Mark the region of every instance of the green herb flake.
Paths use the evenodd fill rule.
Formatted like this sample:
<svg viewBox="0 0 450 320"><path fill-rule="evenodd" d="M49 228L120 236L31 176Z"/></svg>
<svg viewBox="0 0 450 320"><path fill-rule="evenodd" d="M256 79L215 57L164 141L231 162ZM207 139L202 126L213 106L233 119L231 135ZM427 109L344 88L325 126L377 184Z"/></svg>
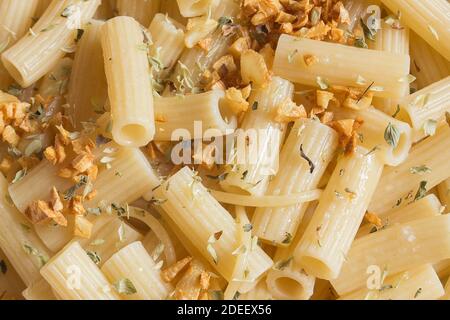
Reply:
<svg viewBox="0 0 450 320"><path fill-rule="evenodd" d="M414 201L420 200L421 199L425 197L427 193L427 181L421 181L419 187L419 188L415 196Z"/></svg>
<svg viewBox="0 0 450 320"><path fill-rule="evenodd" d="M424 175L424 174L432 172L432 170L426 166L424 165L416 167L411 167L410 169L410 173L413 174L415 174Z"/></svg>
<svg viewBox="0 0 450 320"><path fill-rule="evenodd" d="M396 126L391 123L389 123L386 129L384 134L384 138L387 143L394 148L396 148L397 147L400 140L400 133Z"/></svg>
<svg viewBox="0 0 450 320"><path fill-rule="evenodd" d="M123 278L114 283L113 286L118 293L122 295L131 295L137 293L137 291L134 285L131 280L127 279L128 278Z"/></svg>

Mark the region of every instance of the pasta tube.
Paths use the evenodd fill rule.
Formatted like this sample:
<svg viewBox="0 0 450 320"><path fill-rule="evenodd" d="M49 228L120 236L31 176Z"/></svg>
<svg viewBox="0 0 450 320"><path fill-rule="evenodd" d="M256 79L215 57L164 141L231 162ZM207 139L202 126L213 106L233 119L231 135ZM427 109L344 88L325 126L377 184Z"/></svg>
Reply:
<svg viewBox="0 0 450 320"><path fill-rule="evenodd" d="M177 22L169 18L165 15L157 13L150 24L149 31L152 37L152 45L150 49L150 54L156 61L157 66L153 68L153 75L156 80L164 80L169 76L172 70L185 48L184 41L184 27Z"/></svg>
<svg viewBox="0 0 450 320"><path fill-rule="evenodd" d="M335 131L319 122L311 120L299 120L292 129L280 155L280 169L278 173L270 183L266 193L272 195L280 195L303 192L316 188L326 169L335 154L338 144L338 139ZM278 245L282 246L287 237L294 237L308 204L303 202L298 205L280 208L258 208L254 213L252 222L254 233L260 238ZM310 164L307 159L311 160Z"/></svg>
<svg viewBox="0 0 450 320"><path fill-rule="evenodd" d="M32 19L37 12L40 0L21 1L13 0L5 0L0 3L0 21L2 21L2 27L0 30L0 39L1 49L0 53L10 47L20 39L29 29L33 20ZM5 89L12 83L12 79L3 65L4 64L0 64L0 88Z"/></svg>
<svg viewBox="0 0 450 320"><path fill-rule="evenodd" d="M444 295L444 289L436 273L431 265L427 264L386 278L383 283L383 286L379 289L370 290L366 289L362 289L344 296L340 297L340 300L424 300L435 300Z"/></svg>
<svg viewBox="0 0 450 320"><path fill-rule="evenodd" d="M414 84L418 89L422 89L432 84L441 80L450 75L450 62L428 45L428 43L415 33L413 31L411 34L410 48L411 62L412 68L411 66L412 73L416 78Z"/></svg>
<svg viewBox="0 0 450 320"><path fill-rule="evenodd" d="M402 271L411 269L424 264L433 263L450 257L450 216L443 215L412 221L377 232L358 239L354 241L343 268L338 278L331 281L336 291L341 295L351 292L364 286L368 277L368 268L377 268L385 273L392 275Z"/></svg>
<svg viewBox="0 0 450 320"><path fill-rule="evenodd" d="M426 139L413 147L407 160L398 167L387 167L384 171L373 197L370 203L369 210L378 214L382 214L392 208L405 205L423 197L426 191L436 186L446 179L450 176L450 164L447 160L450 155L450 128L444 125L435 136Z"/></svg>
<svg viewBox="0 0 450 320"><path fill-rule="evenodd" d="M381 22L381 29L377 33L374 41L369 44L374 44L369 47L375 50L391 52L392 53L403 54L408 55L410 46L409 44L410 36L409 28L405 27L401 29L393 27L385 22Z"/></svg>
<svg viewBox="0 0 450 320"><path fill-rule="evenodd" d="M215 9L214 8L214 6L217 5L218 0L177 0L178 5L180 10L180 13L185 17L195 17L207 14L209 10Z"/></svg>
<svg viewBox="0 0 450 320"><path fill-rule="evenodd" d="M51 259L45 267L41 269L41 273L44 278L51 286L57 295L63 300L118 300L120 299L105 277L95 264L85 252L78 242L72 242L59 253Z"/></svg>
<svg viewBox="0 0 450 320"><path fill-rule="evenodd" d="M119 251L110 258L102 267L102 271L111 283L116 283L123 279L127 279L133 283L136 292L122 297L127 300L164 300L172 291L171 285L164 282L160 275L160 271L156 266L156 264L149 255L143 246L141 242L134 242Z"/></svg>
<svg viewBox="0 0 450 320"><path fill-rule="evenodd" d="M25 284L29 285L40 278L39 274L39 270L48 260L50 254L45 246L31 228L23 215L15 209L13 204L8 202L8 183L4 177L0 174L0 247L8 258L15 270L20 276Z"/></svg>
<svg viewBox="0 0 450 320"><path fill-rule="evenodd" d="M223 106L222 100L224 96L224 92L220 90L215 90L204 93L188 95L182 98L178 97L161 97L155 98L155 106L156 128L155 140L160 141L178 141L180 137L177 134L183 135L184 140L199 139L210 139L217 136L224 136L233 132L237 125L237 118ZM196 124L202 127L196 129Z"/></svg>
<svg viewBox="0 0 450 320"><path fill-rule="evenodd" d="M230 156L229 167L226 172L226 177L221 183L221 187L227 191L237 193L242 193L254 195L263 195L267 189L270 178L278 172L278 154L281 147L281 144L286 132L286 124L275 122L273 116L280 104L287 100L292 99L294 87L290 82L278 77L273 77L271 81L266 87L256 88L250 97L250 105L254 105L258 108L248 112L240 128L237 132L235 146Z"/></svg>
<svg viewBox="0 0 450 320"><path fill-rule="evenodd" d="M27 300L48 301L57 300L57 299L51 287L48 283L47 281L42 278L41 279L34 283L30 285L27 289L22 292L23 297Z"/></svg>
<svg viewBox="0 0 450 320"><path fill-rule="evenodd" d="M76 128L81 129L81 123L98 118L98 114L104 110L107 99L107 87L100 36L101 30L104 22L96 20L91 20L86 29L75 53L75 58L70 79L68 99L68 103L73 110L74 121Z"/></svg>
<svg viewBox="0 0 450 320"><path fill-rule="evenodd" d="M435 195L431 194L405 207L396 208L389 211L380 216L382 226L381 229L398 224L429 217L435 216L441 214L441 204L438 198ZM364 224L358 231L357 238L367 235L376 231L380 228L373 225L369 223Z"/></svg>
<svg viewBox="0 0 450 320"><path fill-rule="evenodd" d="M374 95L387 98L401 98L404 94L404 84L401 80L408 76L410 69L410 60L408 55L364 49L314 40L304 39L286 35L281 35L274 60L273 72L277 75L293 82L307 85L325 87L329 85L338 85L358 87L368 87L368 85L362 85L356 80L362 77L369 83L373 83L370 88ZM309 56L315 57L316 62L307 65L305 60ZM381 74L380 70L389 70ZM370 65L366 64L370 60Z"/></svg>
<svg viewBox="0 0 450 320"><path fill-rule="evenodd" d="M400 108L406 112L405 117L412 125L415 130L422 132L427 130L426 127L430 121L440 124L445 122L446 112L450 112L450 75L448 77L422 89L403 99L400 104Z"/></svg>
<svg viewBox="0 0 450 320"><path fill-rule="evenodd" d="M359 144L368 150L374 150L376 147L376 155L386 164L390 166L396 166L404 162L407 158L412 145L412 131L410 126L406 123L398 120L374 108L370 108L363 110L354 110L347 108L329 108L335 113L335 119L358 119L363 120L363 123L357 131L359 135Z"/></svg>
<svg viewBox="0 0 450 320"><path fill-rule="evenodd" d="M427 1L417 0L411 0L407 1L399 0L382 0L382 3L393 12L401 12L401 16L400 21L412 29L430 45L448 60L450 60L450 35L448 31L448 26L450 23L450 18L447 14L449 10L449 5L447 1L443 0L431 0Z"/></svg>
<svg viewBox="0 0 450 320"><path fill-rule="evenodd" d="M231 282L236 258L232 255L237 249L237 225L229 213L209 194L207 190L189 168L184 167L155 191L155 198L160 199L161 207L182 231L204 258L211 263L224 278ZM272 261L258 245L254 243L251 247L245 249L250 250L248 254L246 280L252 282L256 281L270 268Z"/></svg>
<svg viewBox="0 0 450 320"><path fill-rule="evenodd" d="M97 190L97 195L93 200L85 202L86 208L97 208L100 200L107 204L115 203L119 205L133 202L160 184L159 179L156 175L145 157L139 149L129 148L117 148L116 153L107 155L112 158L110 164L111 169L105 169L100 171L96 180L93 184L93 190ZM72 187L73 183L70 180L59 177L58 173L62 166L54 166L46 160L44 160L21 180L10 186L9 191L14 203L21 212L25 212L30 203L38 199L46 201L50 199L50 192L53 186L58 190L65 191ZM101 151L115 146L108 144L98 153L101 159L106 155ZM40 188L31 187L40 184Z"/></svg>
<svg viewBox="0 0 450 320"><path fill-rule="evenodd" d="M339 274L347 254L363 218L381 175L383 168L382 162L373 154L368 154L364 148L359 148L352 156L345 156L340 159L319 202L318 206L303 236L295 250L294 259L306 272L319 278L328 280L336 278Z"/></svg>
<svg viewBox="0 0 450 320"><path fill-rule="evenodd" d="M113 124L112 133L115 141L121 145L131 147L139 147L147 145L153 139L155 132L153 105L153 98L151 86L149 61L147 55L148 49L141 26L131 17L118 17L107 21L103 27L101 37L109 96L111 107Z"/></svg>
<svg viewBox="0 0 450 320"><path fill-rule="evenodd" d="M2 54L2 60L4 65L13 78L23 87L27 87L38 80L52 69L57 62L62 58L74 43L79 35L79 31L83 26L94 14L100 3L100 0L89 0L85 1L79 0L53 0L43 15L26 36L25 36L13 46Z"/></svg>

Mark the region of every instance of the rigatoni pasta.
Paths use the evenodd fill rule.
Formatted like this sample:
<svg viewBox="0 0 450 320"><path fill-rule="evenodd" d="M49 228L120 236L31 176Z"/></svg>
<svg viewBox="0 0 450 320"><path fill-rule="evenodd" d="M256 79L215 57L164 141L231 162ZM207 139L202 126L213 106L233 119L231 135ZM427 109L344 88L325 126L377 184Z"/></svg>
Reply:
<svg viewBox="0 0 450 320"><path fill-rule="evenodd" d="M128 279L135 287L135 293L126 295L125 298L132 300L164 300L171 292L171 286L163 281L160 275L160 271L156 266L156 264L145 250L141 242L134 242L119 251L115 254L103 265L102 270L111 283L117 283L124 279Z"/></svg>
<svg viewBox="0 0 450 320"><path fill-rule="evenodd" d="M342 271L337 279L331 281L336 291L342 295L353 291L362 287L366 284L367 276L367 271L370 266L378 267L382 272L384 271L392 275L405 270L429 263L433 263L450 257L449 233L450 221L449 217L444 215L412 221L378 232L374 233L358 239L354 242L348 255Z"/></svg>
<svg viewBox="0 0 450 320"><path fill-rule="evenodd" d="M155 132L153 105L153 98L150 77L150 68L147 53L148 49L144 33L140 25L132 17L118 17L107 21L102 30L102 44L109 95L111 107L113 125L112 132L114 138L119 144L130 147L139 147L144 146L153 140Z"/></svg>
<svg viewBox="0 0 450 320"><path fill-rule="evenodd" d="M300 120L294 126L281 152L280 165L280 172L269 184L267 194L274 195L280 195L292 193L297 193L316 188L324 172L332 159L337 148L337 136L335 132L328 127L323 125L316 121L311 120L307 121ZM307 203L300 203L296 206L277 208L260 208L256 210L253 216L253 225L255 234L262 239L278 245L287 245L290 243L284 243L287 238L295 236L297 229L302 219L303 214L307 207Z"/></svg>
<svg viewBox="0 0 450 320"><path fill-rule="evenodd" d="M423 197L426 192L446 179L450 172L447 161L445 161L448 157L450 138L450 127L444 126L433 136L428 138L414 146L411 151L407 160L397 167L389 167L385 169L369 206L370 211L381 214L396 207L405 205ZM403 182L408 180L408 183Z"/></svg>
<svg viewBox="0 0 450 320"><path fill-rule="evenodd" d="M231 279L235 258L232 253L236 250L236 235L237 227L231 215L209 194L195 174L189 168L185 167L155 191L155 196L162 201L161 207L172 220L186 232L186 236L192 241L194 245L202 254L227 280ZM248 272L244 280L256 281L270 268L272 261L257 244L252 242L252 246L243 250L249 250L248 265Z"/></svg>
<svg viewBox="0 0 450 320"><path fill-rule="evenodd" d="M82 38L79 43L78 48L76 52L70 80L69 88L68 103L72 109L74 121L78 129L82 127L82 122L86 122L90 120L95 120L102 112L107 111L105 107L107 100L107 87L100 36L102 27L104 22L92 19L86 28Z"/></svg>
<svg viewBox="0 0 450 320"><path fill-rule="evenodd" d="M84 300L119 300L118 295L101 271L82 248L78 242L73 242L66 247L45 266L41 271L42 276L51 286L55 292L61 299Z"/></svg>
<svg viewBox="0 0 450 320"><path fill-rule="evenodd" d="M410 60L408 55L377 51L332 44L315 40L303 39L286 35L282 35L279 41L275 56L273 72L277 75L297 83L325 88L329 85L340 85L354 87L361 87L358 81L359 77L366 80L368 86L373 82L369 89L377 96L389 98L401 98L404 94L404 86L400 79L406 78L410 71ZM388 70L386 74L380 74L379 69ZM371 61L370 66L365 63Z"/></svg>
<svg viewBox="0 0 450 320"><path fill-rule="evenodd" d="M295 261L311 275L328 280L335 279L339 274L358 228L369 205L370 200L375 191L383 169L383 163L373 154L368 154L367 150L360 148L350 157L343 156L338 162L324 193L321 197L317 208L309 224L295 250L294 257Z"/></svg>
<svg viewBox="0 0 450 320"><path fill-rule="evenodd" d="M383 4L393 12L401 12L401 21L408 26L418 34L436 50L448 60L450 59L450 54L448 25L450 20L449 16L446 14L448 11L448 3L444 0L431 0L426 2L419 0L404 1L398 0L381 0Z"/></svg>
<svg viewBox="0 0 450 320"><path fill-rule="evenodd" d="M13 78L23 87L27 87L38 80L50 70L67 52L76 41L80 30L83 26L94 14L100 3L98 0L89 0L85 1L77 0L66 0L62 1L54 0L48 7L43 15L39 20L30 30L27 35L2 54L2 60L4 65Z"/></svg>

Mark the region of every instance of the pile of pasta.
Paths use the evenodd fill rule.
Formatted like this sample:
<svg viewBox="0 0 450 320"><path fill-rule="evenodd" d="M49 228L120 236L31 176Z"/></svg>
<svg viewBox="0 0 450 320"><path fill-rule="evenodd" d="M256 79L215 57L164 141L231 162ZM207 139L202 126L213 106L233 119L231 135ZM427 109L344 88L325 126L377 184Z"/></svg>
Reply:
<svg viewBox="0 0 450 320"><path fill-rule="evenodd" d="M210 300L445 299L450 297L450 93L450 4L443 0L29 0L0 0L0 172L0 299L41 300ZM250 132L243 141L245 148L238 150L237 131Z"/></svg>

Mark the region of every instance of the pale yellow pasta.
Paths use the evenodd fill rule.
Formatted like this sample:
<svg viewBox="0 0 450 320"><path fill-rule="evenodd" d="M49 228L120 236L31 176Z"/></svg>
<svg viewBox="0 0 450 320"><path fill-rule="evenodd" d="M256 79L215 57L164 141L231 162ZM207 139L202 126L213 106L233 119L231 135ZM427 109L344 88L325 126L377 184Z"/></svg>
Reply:
<svg viewBox="0 0 450 320"><path fill-rule="evenodd" d="M73 111L73 118L76 128L82 128L81 123L98 118L101 112L106 111L105 106L107 99L107 87L100 36L102 27L104 22L97 20L91 20L86 28L82 38L79 43L75 56L72 72L70 77L69 92L67 101Z"/></svg>
<svg viewBox="0 0 450 320"><path fill-rule="evenodd" d="M300 193L317 188L320 180L330 162L334 156L338 145L338 138L335 131L317 121L311 120L299 120L294 126L289 135L280 155L280 169L278 174L270 181L268 189L266 193L269 195L282 195L294 193ZM287 236L295 236L298 227L301 221L303 214L307 207L307 203L300 203L294 206L278 208L262 208L255 211L252 221L255 235L262 239L269 241L273 244L282 245ZM311 161L311 165L305 158L305 157Z"/></svg>
<svg viewBox="0 0 450 320"><path fill-rule="evenodd" d="M436 50L448 60L450 60L450 34L448 28L450 22L450 18L448 15L450 4L444 0L430 0L426 1L418 0L410 0L406 1L400 0L381 0L383 4L393 12L401 12L401 16L400 21L414 31L432 46Z"/></svg>
<svg viewBox="0 0 450 320"><path fill-rule="evenodd" d="M84 25L94 14L100 3L100 0L89 0L85 1L79 0L54 0L48 7L43 15L28 33L28 34L2 54L2 60L4 65L13 78L23 87L27 87L38 80L44 75L69 51L76 41L79 31Z"/></svg>
<svg viewBox="0 0 450 320"><path fill-rule="evenodd" d="M46 262L50 256L50 254L44 244L42 243L25 218L14 206L10 201L8 194L8 183L4 177L0 175L0 247L8 258L15 270L20 276L25 284L28 285L39 279L39 270Z"/></svg>
<svg viewBox="0 0 450 320"><path fill-rule="evenodd" d="M425 131L430 121L439 124L445 123L446 113L450 112L450 76L447 77L422 89L407 97L401 100L400 107L407 114L404 116L411 124L415 131L420 132Z"/></svg>
<svg viewBox="0 0 450 320"><path fill-rule="evenodd" d="M147 55L148 50L142 28L132 17L117 17L106 22L102 29L101 39L105 64L105 68L108 85L108 90L111 107L113 125L112 132L114 139L118 144L130 147L139 147L147 145L153 139L155 132L153 105L153 98L151 86L149 61Z"/></svg>
<svg viewBox="0 0 450 320"><path fill-rule="evenodd" d="M155 196L162 200L161 207L166 213L182 230L205 259L209 261L216 270L227 280L231 280L235 262L234 251L238 249L237 244L237 227L231 215L208 193L206 189L190 169L185 167L173 176L159 188L155 192ZM248 272L246 280L253 282L257 280L270 268L272 261L257 244L253 244L248 257ZM219 240L213 241L215 233L221 233Z"/></svg>
<svg viewBox="0 0 450 320"><path fill-rule="evenodd" d="M341 297L338 300L434 300L438 299L444 295L444 289L436 273L431 265L427 264L398 274L386 277L380 289L369 290L365 288Z"/></svg>
<svg viewBox="0 0 450 320"><path fill-rule="evenodd" d="M407 159L412 143L412 130L408 123L396 119L374 108L371 107L364 110L354 110L347 108L332 108L329 110L334 112L336 120L355 119L364 120L361 126L357 131L359 135L359 144L368 150L373 150L376 148L375 152L380 159L386 164L390 166L396 166L402 163ZM395 141L387 140L385 135L388 127L392 127L398 134L398 139Z"/></svg>
<svg viewBox="0 0 450 320"><path fill-rule="evenodd" d="M129 16L135 18L140 24L144 26L148 26L157 12L159 11L161 0L117 0L117 7L118 15L123 16Z"/></svg>
<svg viewBox="0 0 450 320"><path fill-rule="evenodd" d="M256 110L249 110L235 136L235 146L230 157L226 178L221 183L221 187L227 191L237 193L241 193L255 195L261 195L265 194L271 176L276 175L278 171L278 154L284 137L286 132L286 124L275 121L274 114L281 104L292 99L294 87L290 82L278 77L273 77L266 87L255 88L250 97L250 105L257 106Z"/></svg>
<svg viewBox="0 0 450 320"><path fill-rule="evenodd" d="M267 288L266 279L262 278L254 288L250 291L246 293L239 296L239 300L272 300L272 296Z"/></svg>
<svg viewBox="0 0 450 320"><path fill-rule="evenodd" d="M67 94L68 85L71 72L73 64L73 60L69 57L66 57L58 61L58 62L42 79L39 84L38 93L45 99L50 99L54 97L61 96ZM62 104L61 100L59 100L58 105Z"/></svg>
<svg viewBox="0 0 450 320"><path fill-rule="evenodd" d="M143 245L149 254L151 254L152 258L156 258L155 262L164 261L163 266L168 266L166 255L161 253L160 252L161 248L163 248L165 253L167 251L166 246L156 234L153 230L149 230L142 240ZM158 221L162 222L170 236L170 239L173 245L174 250L176 259L177 260L183 259L189 255L183 243L178 239L178 235L170 228L167 223L161 219ZM160 253L160 256L156 257L159 253Z"/></svg>
<svg viewBox="0 0 450 320"><path fill-rule="evenodd" d="M380 218L382 225L381 229L406 222L420 219L434 216L440 214L442 206L438 198L435 195L431 194L405 207L396 208L384 213ZM364 236L377 231L377 227L369 223L365 223L358 231L357 238Z"/></svg>
<svg viewBox="0 0 450 320"><path fill-rule="evenodd" d="M274 196L268 195L259 196L235 194L214 190L208 190L220 203L251 207L260 208L275 208L288 207L317 200L319 199L322 193L321 189L316 189L300 193L293 193L285 195Z"/></svg>
<svg viewBox="0 0 450 320"><path fill-rule="evenodd" d="M354 155L341 157L320 200L317 208L307 228L295 250L294 259L307 273L326 280L335 279L339 274L358 228L361 223L382 172L384 164L373 154L369 154L364 148L358 148Z"/></svg>
<svg viewBox="0 0 450 320"><path fill-rule="evenodd" d="M219 1L215 0L176 0L178 4L181 14L185 17L194 17L203 15L207 14L209 10L213 10Z"/></svg>
<svg viewBox="0 0 450 320"><path fill-rule="evenodd" d="M5 0L0 3L0 19L2 26L0 29L0 42L1 46L0 53L12 46L15 43L27 32L31 25L33 20L32 19L36 14L41 1L41 0L18 1L16 0ZM12 83L12 79L2 64L0 64L0 88L5 89Z"/></svg>
<svg viewBox="0 0 450 320"><path fill-rule="evenodd" d="M410 59L408 55L353 47L314 40L300 38L282 34L279 41L274 62L273 71L276 75L299 84L324 87L328 85L340 85L366 88L373 82L371 89L375 96L390 98L401 98L404 94L404 84L402 80L408 76L410 69ZM316 61L311 64L307 65L304 59L312 55ZM368 83L363 85L357 80L362 77ZM387 70L381 73L380 70Z"/></svg>
<svg viewBox="0 0 450 320"><path fill-rule="evenodd" d="M315 278L307 274L305 271L298 267L294 267L286 270L282 270L274 269L269 272L267 276L267 285L269 291L274 298L282 300L307 300L311 297L314 290Z"/></svg>
<svg viewBox="0 0 450 320"><path fill-rule="evenodd" d="M409 37L410 32L409 28L404 27L400 28L396 28L382 21L379 29L375 37L375 41L369 41L369 46L371 49L390 52L392 53L409 55L410 42ZM377 108L390 115L395 114L400 99L374 97L374 104ZM410 89L410 81L412 80L407 77L401 79L403 88L402 96L406 96L409 95Z"/></svg>
<svg viewBox="0 0 450 320"><path fill-rule="evenodd" d="M158 269L155 263L146 251L141 242L133 242L116 253L105 263L101 269L111 283L115 283L123 279L127 279L132 282L137 292L129 295L122 295L122 298L128 300L162 300L166 298L172 290L171 285L164 282L160 275L160 269Z"/></svg>
<svg viewBox="0 0 450 320"><path fill-rule="evenodd" d="M237 120L236 116L227 110L223 103L224 92L220 90L216 90L203 93L188 95L184 97L159 97L155 98L155 110L156 128L155 141L177 141L181 140L202 139L207 140L219 136L219 137L233 133L237 126Z"/></svg>
<svg viewBox="0 0 450 320"><path fill-rule="evenodd" d="M178 62L170 78L177 93L198 93L201 79L205 70L209 70L218 59L228 53L228 50L234 40L233 34L225 36L221 28L218 28L208 37L212 40L209 46L209 50L206 51L197 46L190 49L185 49ZM235 17L239 12L239 6L232 0L221 0L218 7L211 12L212 18L217 19L221 17Z"/></svg>
<svg viewBox="0 0 450 320"><path fill-rule="evenodd" d="M370 43L370 48L376 50L385 51L400 54L409 54L410 43L409 36L409 28L405 27L401 29L393 27L385 22L381 22L381 28L377 33L374 41Z"/></svg>
<svg viewBox="0 0 450 320"><path fill-rule="evenodd" d="M296 234L294 238L287 237L285 242L287 242L289 246L278 247L274 255L274 265L267 275L267 286L269 291L276 299L299 300L307 300L311 298L313 294L316 280L316 278L307 274L294 260L294 252L306 229L310 221L317 206L317 202L309 204Z"/></svg>
<svg viewBox="0 0 450 320"><path fill-rule="evenodd" d="M64 300L118 300L120 299L110 283L107 280L100 270L83 249L78 242L72 242L51 259L41 270L41 275L50 285L58 296Z"/></svg>
<svg viewBox="0 0 450 320"><path fill-rule="evenodd" d="M415 198L420 198L424 190L429 190L448 178L450 175L450 164L448 160L450 155L450 127L444 126L437 132L435 136L428 138L413 147L407 160L397 167L387 167L384 171L370 204L369 211L381 214L397 206L403 206L414 201Z"/></svg>
<svg viewBox="0 0 450 320"><path fill-rule="evenodd" d="M448 178L440 184L438 186L439 198L444 206L446 206L446 211L448 212L450 209L450 178Z"/></svg>
<svg viewBox="0 0 450 320"><path fill-rule="evenodd" d="M100 227L94 230L90 239L82 239L78 238L77 240L85 250L93 253L101 259L98 263L100 267L114 255L118 251L136 241L142 240L142 235L132 227L128 223L117 218L110 218L106 224L100 224Z"/></svg>
<svg viewBox="0 0 450 320"><path fill-rule="evenodd" d="M396 274L402 271L411 269L424 264L433 263L450 257L450 216L446 215L416 220L392 227L366 236L358 239L353 242L352 247L346 258L346 261L338 278L331 281L335 290L341 295L343 295L365 286L369 275L367 273L369 269L374 268L390 275Z"/></svg>
<svg viewBox="0 0 450 320"><path fill-rule="evenodd" d="M48 283L47 281L42 278L41 279L32 284L26 289L22 292L22 294L26 300L48 301L57 300L57 299L51 287Z"/></svg>
<svg viewBox="0 0 450 320"><path fill-rule="evenodd" d="M149 31L152 38L152 45L150 49L150 55L154 58L156 62L162 64L155 67L153 67L153 73L155 80L164 80L169 75L185 48L184 43L184 26L183 26L174 20L163 14L157 13L153 19L149 27Z"/></svg>
<svg viewBox="0 0 450 320"><path fill-rule="evenodd" d="M159 185L159 179L145 157L139 149L129 148L122 148L115 145L108 144L100 149L97 155L101 162L108 160L109 169L105 167L101 168L97 179L93 184L93 190L97 190L97 194L96 198L85 203L87 208L98 208L100 200L107 204L114 203L119 206L133 202ZM42 200L49 200L52 187L55 186L60 192L65 192L74 185L70 180L59 177L58 172L63 166L54 166L45 159L38 166L31 171L20 181L10 186L9 191L16 207L21 211L24 212L31 202L37 199ZM104 153L103 150L114 151L114 153ZM35 185L40 185L40 188L34 188Z"/></svg>
<svg viewBox="0 0 450 320"><path fill-rule="evenodd" d="M355 26L359 24L361 18L364 18L369 12L369 6L378 4L379 0L345 0L344 2L345 8L348 12L350 21L350 24L342 24L343 28L349 31L353 31Z"/></svg>
<svg viewBox="0 0 450 320"><path fill-rule="evenodd" d="M410 48L411 62L411 70L416 79L413 85L420 89L424 88L450 75L450 62L432 48L419 36L414 31L411 34Z"/></svg>

